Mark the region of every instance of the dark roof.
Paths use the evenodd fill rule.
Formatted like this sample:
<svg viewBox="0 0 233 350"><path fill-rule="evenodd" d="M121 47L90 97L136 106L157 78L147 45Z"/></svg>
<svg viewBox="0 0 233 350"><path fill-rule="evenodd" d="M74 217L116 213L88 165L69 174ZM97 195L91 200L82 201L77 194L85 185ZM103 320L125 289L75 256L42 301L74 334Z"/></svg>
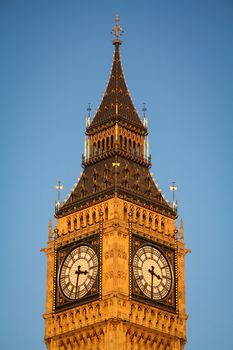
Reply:
<svg viewBox="0 0 233 350"><path fill-rule="evenodd" d="M56 214L57 217L65 216L79 209L83 206L88 206L94 203L109 199L114 196L125 199L134 203L145 206L146 205L155 210L169 216L175 217L176 214L168 203L163 197L160 191L155 184L149 170L150 163L145 160L140 159L136 157L125 154L120 155L120 152L112 150L107 157L101 160L97 158L86 166L78 183L66 202L62 206ZM118 163L120 165L114 167L114 163Z"/></svg>
<svg viewBox="0 0 233 350"><path fill-rule="evenodd" d="M93 129L103 124L116 121L125 123L133 126L141 130L144 135L147 131L140 118L133 103L128 89L126 83L121 63L119 48L121 43L117 41L114 45L115 49L114 58L111 72L107 87L99 107L96 114L87 130L87 134L92 132Z"/></svg>

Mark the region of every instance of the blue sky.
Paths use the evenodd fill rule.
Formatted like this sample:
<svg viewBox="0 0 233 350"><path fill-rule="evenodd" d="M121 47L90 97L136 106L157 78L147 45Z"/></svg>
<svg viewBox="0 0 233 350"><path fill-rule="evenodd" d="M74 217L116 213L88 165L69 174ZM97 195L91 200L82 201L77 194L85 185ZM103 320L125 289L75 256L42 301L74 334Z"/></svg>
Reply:
<svg viewBox="0 0 233 350"><path fill-rule="evenodd" d="M110 32L114 24L114 15L119 14L124 33L121 55L126 79L134 102L139 112L146 101L148 111L151 153L153 166L152 170L166 198L171 199L169 188L172 180L176 181L178 187L179 215L184 221L186 246L193 251L186 258L187 311L189 315L187 326L188 342L185 349L226 350L233 348L231 314L233 310L232 291L233 286L232 259L233 240L232 235L232 177L233 75L233 3L229 0L202 0L92 1L25 1L0 1L0 37L1 53L0 57L1 179L1 247L1 330L1 349L45 350L43 343L43 319L45 292L46 259L39 249L46 246L48 219L53 216L56 182L60 179L64 184L63 199L69 193L80 174L87 103L91 102L93 107L92 116L97 109L108 79L112 62L113 49Z"/></svg>

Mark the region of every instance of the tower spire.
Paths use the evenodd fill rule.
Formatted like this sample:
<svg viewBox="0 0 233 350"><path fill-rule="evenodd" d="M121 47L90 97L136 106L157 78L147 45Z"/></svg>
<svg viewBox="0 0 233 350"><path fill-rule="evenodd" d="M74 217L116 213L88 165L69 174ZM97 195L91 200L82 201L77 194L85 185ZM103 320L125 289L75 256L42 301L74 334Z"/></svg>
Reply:
<svg viewBox="0 0 233 350"><path fill-rule="evenodd" d="M138 114L130 95L130 93L127 86L122 67L120 53L120 44L122 43L119 39L123 32L122 28L119 25L119 18L120 17L116 16L116 23L111 32L115 37L113 41L114 47L114 51L113 62L108 83L101 102L97 111L90 124L87 128L87 135L94 131L97 127L104 126L108 123L112 123L125 124L132 128L139 128L143 135L147 133L147 131L143 124L142 120Z"/></svg>

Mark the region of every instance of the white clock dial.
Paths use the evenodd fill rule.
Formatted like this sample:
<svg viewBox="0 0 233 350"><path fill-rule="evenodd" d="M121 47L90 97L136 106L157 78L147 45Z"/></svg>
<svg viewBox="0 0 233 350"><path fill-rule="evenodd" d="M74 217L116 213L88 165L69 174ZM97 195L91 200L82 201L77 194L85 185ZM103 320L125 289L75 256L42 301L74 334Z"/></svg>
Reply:
<svg viewBox="0 0 233 350"><path fill-rule="evenodd" d="M146 245L138 250L135 255L133 259L133 273L138 286L143 293L148 297L154 300L160 300L166 297L171 289L172 283L172 274L171 269L167 260L163 254L159 250L152 246Z"/></svg>
<svg viewBox="0 0 233 350"><path fill-rule="evenodd" d="M74 249L68 254L63 263L60 270L60 274L59 279L60 283L60 287L63 293L67 298L72 299L79 299L85 296L89 292L93 285L96 280L98 272L98 258L96 254L92 248L87 245L83 245Z"/></svg>

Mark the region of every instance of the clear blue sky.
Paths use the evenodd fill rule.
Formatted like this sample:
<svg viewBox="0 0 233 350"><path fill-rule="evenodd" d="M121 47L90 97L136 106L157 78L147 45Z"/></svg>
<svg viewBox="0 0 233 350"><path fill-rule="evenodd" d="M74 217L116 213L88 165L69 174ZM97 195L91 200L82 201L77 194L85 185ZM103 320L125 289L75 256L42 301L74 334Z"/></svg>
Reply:
<svg viewBox="0 0 233 350"><path fill-rule="evenodd" d="M127 82L137 109L141 112L143 102L147 102L150 132L150 141L154 174L166 198L170 199L169 186L173 179L178 185L177 198L180 204L179 213L184 221L186 246L193 251L186 258L187 310L189 314L187 325L188 343L185 350L233 350L232 325L233 300L232 296L233 282L232 194L233 58L233 0L198 0L96 1L0 0L0 53L1 181L1 330L0 350L44 350L42 313L44 312L45 292L46 260L39 248L46 246L48 219L53 216L56 180L61 179L64 185L63 198L69 193L81 171L81 159L87 102L92 102L93 113L97 108L105 88L112 63L113 48L110 34L116 13L120 15L121 25L125 31L121 53Z"/></svg>

